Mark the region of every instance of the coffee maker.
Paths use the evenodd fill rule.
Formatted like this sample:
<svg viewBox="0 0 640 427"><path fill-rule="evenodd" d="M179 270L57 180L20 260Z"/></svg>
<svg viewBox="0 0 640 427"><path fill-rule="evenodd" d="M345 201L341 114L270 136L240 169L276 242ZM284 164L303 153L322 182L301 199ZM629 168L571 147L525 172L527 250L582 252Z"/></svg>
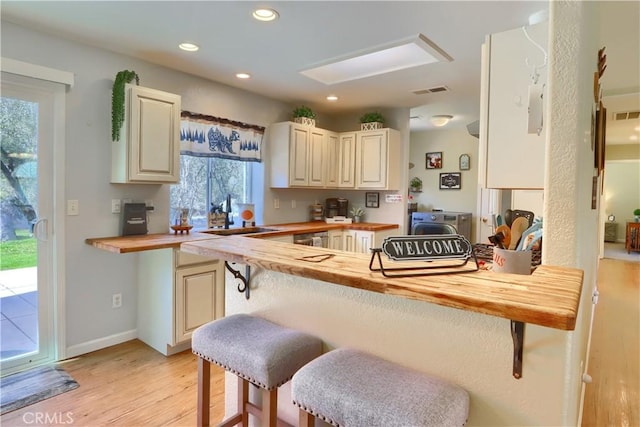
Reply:
<svg viewBox="0 0 640 427"><path fill-rule="evenodd" d="M327 198L326 201L325 217L330 218L334 218L332 217L339 216L346 217L348 212L348 200L344 198Z"/></svg>

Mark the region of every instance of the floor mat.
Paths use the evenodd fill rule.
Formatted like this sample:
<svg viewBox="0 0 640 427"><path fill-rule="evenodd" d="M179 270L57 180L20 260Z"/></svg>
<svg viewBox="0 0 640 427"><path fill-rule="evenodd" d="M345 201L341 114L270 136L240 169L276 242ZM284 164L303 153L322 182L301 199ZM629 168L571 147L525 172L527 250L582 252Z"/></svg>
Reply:
<svg viewBox="0 0 640 427"><path fill-rule="evenodd" d="M51 366L43 366L7 376L0 379L0 415L10 412L77 388L79 385L64 369Z"/></svg>

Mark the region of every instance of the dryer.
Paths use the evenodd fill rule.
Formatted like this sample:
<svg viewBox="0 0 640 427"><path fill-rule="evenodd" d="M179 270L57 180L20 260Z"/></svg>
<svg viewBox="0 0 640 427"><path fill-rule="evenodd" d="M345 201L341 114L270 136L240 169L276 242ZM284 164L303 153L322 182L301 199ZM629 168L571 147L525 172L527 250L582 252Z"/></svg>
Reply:
<svg viewBox="0 0 640 427"><path fill-rule="evenodd" d="M454 226L460 235L462 235L471 242L471 230L472 214L468 212L458 212L436 211L430 212L414 212L412 213L410 234L427 234L422 232L420 225L422 224L435 223L446 223Z"/></svg>

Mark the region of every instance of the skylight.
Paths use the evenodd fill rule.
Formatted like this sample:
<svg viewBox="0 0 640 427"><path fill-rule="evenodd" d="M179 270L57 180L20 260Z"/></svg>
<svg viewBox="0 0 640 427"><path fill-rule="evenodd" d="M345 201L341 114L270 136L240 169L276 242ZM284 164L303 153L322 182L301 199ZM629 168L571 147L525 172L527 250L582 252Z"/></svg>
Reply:
<svg viewBox="0 0 640 427"><path fill-rule="evenodd" d="M387 44L332 60L319 66L301 71L303 75L328 85L364 78L437 62L450 61L454 59L422 34L418 34L417 36Z"/></svg>

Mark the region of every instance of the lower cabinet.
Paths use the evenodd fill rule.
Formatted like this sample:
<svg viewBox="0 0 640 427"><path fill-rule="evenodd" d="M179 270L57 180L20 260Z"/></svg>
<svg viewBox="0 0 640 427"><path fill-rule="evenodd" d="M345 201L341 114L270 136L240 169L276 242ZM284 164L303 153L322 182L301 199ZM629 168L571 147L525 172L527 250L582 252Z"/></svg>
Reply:
<svg viewBox="0 0 640 427"><path fill-rule="evenodd" d="M174 248L140 252L138 280L138 338L164 355L171 355L189 348L192 331L201 325L224 316L224 261L186 253Z"/></svg>
<svg viewBox="0 0 640 427"><path fill-rule="evenodd" d="M344 247L344 234L343 230L329 230L328 233L328 247L331 249L341 250L345 250Z"/></svg>
<svg viewBox="0 0 640 427"><path fill-rule="evenodd" d="M381 247L383 240L390 235L397 233L397 230L387 230L375 232L371 231L347 229L349 230L331 231L329 233L329 248L342 250L350 252L363 253L369 254L371 248L377 247Z"/></svg>

